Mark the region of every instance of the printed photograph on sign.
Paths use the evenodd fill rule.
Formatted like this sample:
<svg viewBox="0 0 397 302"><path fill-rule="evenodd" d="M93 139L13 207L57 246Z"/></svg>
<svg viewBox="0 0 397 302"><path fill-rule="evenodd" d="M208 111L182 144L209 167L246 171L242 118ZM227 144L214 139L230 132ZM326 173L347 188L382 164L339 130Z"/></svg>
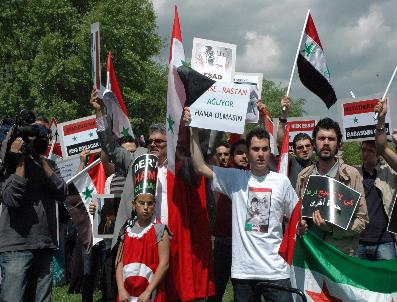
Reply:
<svg viewBox="0 0 397 302"><path fill-rule="evenodd" d="M346 99L342 100L341 109L341 117L343 138L345 142L354 141L360 141L371 140L375 138L376 122L374 119L374 108L381 96L373 96L369 97L365 97ZM391 138L391 133L393 129L392 117L393 103L389 97L387 98L388 110L385 119L385 131L388 137Z"/></svg>
<svg viewBox="0 0 397 302"><path fill-rule="evenodd" d="M259 188L249 187L247 206L247 211L246 222L245 227L246 231L252 231L256 232L267 233L268 231L270 216L271 201L272 189L268 188Z"/></svg>
<svg viewBox="0 0 397 302"><path fill-rule="evenodd" d="M77 155L85 149L89 149L93 152L100 151L100 146L99 141L96 130L96 119L94 115L74 120L59 124L58 125L58 130L61 147L64 158L73 156Z"/></svg>
<svg viewBox="0 0 397 302"><path fill-rule="evenodd" d="M94 219L94 237L99 238L113 238L114 233L114 229L116 218L121 196L117 194L96 194L93 198L97 203L96 211Z"/></svg>
<svg viewBox="0 0 397 302"><path fill-rule="evenodd" d="M247 112L246 123L258 123L259 119L259 115L256 103L261 97L262 82L263 78L263 74L257 73L246 73L236 72L234 78L234 82L237 84L247 84L251 85L250 100L248 105Z"/></svg>
<svg viewBox="0 0 397 302"><path fill-rule="evenodd" d="M193 43L191 67L198 72L216 81L229 82L233 82L235 70L236 52L236 45L215 41L197 38L193 38Z"/></svg>

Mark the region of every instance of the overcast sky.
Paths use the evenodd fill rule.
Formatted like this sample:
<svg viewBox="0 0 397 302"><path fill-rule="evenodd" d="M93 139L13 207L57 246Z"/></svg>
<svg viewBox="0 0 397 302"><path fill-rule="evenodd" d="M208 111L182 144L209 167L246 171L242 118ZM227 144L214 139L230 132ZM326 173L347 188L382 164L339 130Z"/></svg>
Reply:
<svg viewBox="0 0 397 302"><path fill-rule="evenodd" d="M154 7L157 15L158 32L166 43L161 55L161 62L167 62L174 12L174 4L178 5L185 55L190 61L193 37L197 37L237 44L236 72L262 72L265 79L287 86L307 9L310 10L326 55L327 63L331 73L331 81L338 99L349 97L352 89L357 97L378 93L382 95L397 63L397 1L337 0L328 1L312 0L279 0L275 1L261 0L185 0L181 1L153 0ZM327 115L326 108L319 98L306 89L300 82L296 69L290 95L295 98L304 97L307 101L305 108L307 114L323 116ZM392 85L391 92L397 95L397 76ZM336 104L328 111L328 116L335 116Z"/></svg>

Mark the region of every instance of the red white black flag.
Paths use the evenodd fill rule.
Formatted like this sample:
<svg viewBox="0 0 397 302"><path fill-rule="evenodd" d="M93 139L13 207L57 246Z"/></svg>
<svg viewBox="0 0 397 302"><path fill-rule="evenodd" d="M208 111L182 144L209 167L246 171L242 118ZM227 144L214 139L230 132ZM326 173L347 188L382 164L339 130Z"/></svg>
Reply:
<svg viewBox="0 0 397 302"><path fill-rule="evenodd" d="M325 54L312 18L309 13L301 44L298 59L297 58L298 71L301 82L311 91L323 100L328 109L337 101L335 92L330 82L330 72L326 62Z"/></svg>

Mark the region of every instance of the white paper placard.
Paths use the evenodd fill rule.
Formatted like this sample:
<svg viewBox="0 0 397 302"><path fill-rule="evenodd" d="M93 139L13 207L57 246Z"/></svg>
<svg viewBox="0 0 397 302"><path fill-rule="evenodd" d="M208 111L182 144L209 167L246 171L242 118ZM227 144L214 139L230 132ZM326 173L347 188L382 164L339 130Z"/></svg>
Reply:
<svg viewBox="0 0 397 302"><path fill-rule="evenodd" d="M56 161L57 166L60 172L61 177L63 178L65 182L66 182L75 175L76 175L80 164L80 157L79 155L75 155L66 159L61 159Z"/></svg>
<svg viewBox="0 0 397 302"><path fill-rule="evenodd" d="M236 57L236 45L215 41L197 38L193 38L193 43L191 67L198 72L216 81L227 82L233 82L234 78Z"/></svg>
<svg viewBox="0 0 397 302"><path fill-rule="evenodd" d="M99 151L100 147L99 140L96 131L96 119L95 115L86 117L58 124L58 130L62 151L64 158L73 156L78 154L85 149L89 149L93 152Z"/></svg>
<svg viewBox="0 0 397 302"><path fill-rule="evenodd" d="M247 107L250 95L250 85L217 82L206 92L190 106L192 121L190 126L195 127L241 134L244 132L245 119L246 115Z"/></svg>

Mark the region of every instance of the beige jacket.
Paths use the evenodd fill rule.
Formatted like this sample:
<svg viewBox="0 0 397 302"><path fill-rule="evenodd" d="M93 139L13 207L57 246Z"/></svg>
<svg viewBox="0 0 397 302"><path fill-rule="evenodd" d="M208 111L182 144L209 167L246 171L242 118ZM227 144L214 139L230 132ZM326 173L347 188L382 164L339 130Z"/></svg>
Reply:
<svg viewBox="0 0 397 302"><path fill-rule="evenodd" d="M357 191L361 194L360 200L347 232L346 231L336 226L332 226L332 232L323 232L323 239L337 248L346 254L353 256L355 253L359 239L359 235L365 228L369 221L363 186L362 182L362 178L357 169L344 163L343 160L339 159L339 165L337 174L334 178ZM299 197L302 197L310 175L312 175L314 168L314 163L300 172L298 176L296 191Z"/></svg>

